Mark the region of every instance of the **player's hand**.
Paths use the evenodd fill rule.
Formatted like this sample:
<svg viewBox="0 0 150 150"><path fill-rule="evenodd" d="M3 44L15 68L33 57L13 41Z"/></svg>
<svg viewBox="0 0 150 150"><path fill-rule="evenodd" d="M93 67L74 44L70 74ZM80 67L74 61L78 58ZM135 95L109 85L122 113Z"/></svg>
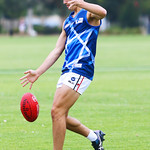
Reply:
<svg viewBox="0 0 150 150"><path fill-rule="evenodd" d="M23 88L25 86L30 82L31 83L30 86L30 90L32 87L33 83L37 80L39 76L37 72L34 70L29 70L23 73L26 74L26 75L19 79L24 81L21 82L22 85L23 83Z"/></svg>
<svg viewBox="0 0 150 150"><path fill-rule="evenodd" d="M83 1L84 0L71 0L66 3L69 5L69 9L70 9L75 6L79 6Z"/></svg>

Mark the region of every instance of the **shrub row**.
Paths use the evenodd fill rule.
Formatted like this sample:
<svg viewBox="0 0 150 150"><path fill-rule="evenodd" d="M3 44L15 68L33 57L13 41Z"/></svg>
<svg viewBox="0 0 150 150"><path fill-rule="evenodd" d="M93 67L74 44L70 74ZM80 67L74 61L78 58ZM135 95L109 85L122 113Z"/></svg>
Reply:
<svg viewBox="0 0 150 150"><path fill-rule="evenodd" d="M111 26L111 27L107 29L102 33L107 34L113 34L117 35L122 34L141 34L142 32L140 28L141 27L127 28L122 28L118 26Z"/></svg>
<svg viewBox="0 0 150 150"><path fill-rule="evenodd" d="M61 32L61 29L57 27L53 27L52 29L52 27L42 26L38 25L34 25L34 30L37 31L38 34L46 34L44 35L51 34L56 34Z"/></svg>

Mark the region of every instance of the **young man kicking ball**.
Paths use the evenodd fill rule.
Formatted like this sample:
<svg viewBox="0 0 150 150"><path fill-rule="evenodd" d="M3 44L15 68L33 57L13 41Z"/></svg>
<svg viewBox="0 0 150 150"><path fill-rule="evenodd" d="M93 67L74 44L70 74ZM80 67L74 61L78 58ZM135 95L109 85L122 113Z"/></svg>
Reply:
<svg viewBox="0 0 150 150"><path fill-rule="evenodd" d="M93 148L96 150L102 150L104 149L102 145L104 133L100 130L94 131L91 130L82 124L76 119L69 116L68 115L69 110L74 103L76 102L79 97L86 89L90 84L93 78L94 73L94 69L96 49L96 44L100 26L101 24L101 19L105 17L107 13L105 9L98 5L86 2L83 0L63 0L63 3L73 12L69 16L64 22L61 33L56 44L55 48L48 56L40 67L36 70L29 70L25 72L25 76L21 78L23 86L27 85L30 81L30 90L34 82L46 71L53 65L60 56L65 49L65 60L62 69L62 73L60 79L58 80L56 92L54 98L52 107L51 112L53 128L53 150L62 150L64 142L66 130L67 129L79 134L83 135L83 136L88 138L92 143Z"/></svg>

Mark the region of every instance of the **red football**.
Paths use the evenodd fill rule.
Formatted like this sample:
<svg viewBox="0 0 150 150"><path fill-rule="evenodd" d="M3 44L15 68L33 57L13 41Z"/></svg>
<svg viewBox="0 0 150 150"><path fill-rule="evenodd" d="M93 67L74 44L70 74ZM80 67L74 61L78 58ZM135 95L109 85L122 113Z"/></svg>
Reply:
<svg viewBox="0 0 150 150"><path fill-rule="evenodd" d="M36 98L33 94L29 93L25 93L22 97L20 104L20 108L22 113L24 117L27 121L32 122L36 120L39 114L39 106L38 102Z"/></svg>

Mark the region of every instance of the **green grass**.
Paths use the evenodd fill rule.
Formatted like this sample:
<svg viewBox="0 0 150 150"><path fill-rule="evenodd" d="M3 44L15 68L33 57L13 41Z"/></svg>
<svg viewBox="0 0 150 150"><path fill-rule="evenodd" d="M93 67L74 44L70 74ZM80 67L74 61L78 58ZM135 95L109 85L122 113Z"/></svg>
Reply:
<svg viewBox="0 0 150 150"><path fill-rule="evenodd" d="M148 150L150 146L150 86L150 37L146 36L100 36L98 40L97 54L96 59L95 78L87 90L70 110L70 115L77 118L91 129L102 129L107 134L105 138L104 146L106 150ZM52 126L51 122L50 111L57 81L60 75L60 70L64 59L64 55L60 58L56 64L42 76L39 79L33 86L33 90L29 91L28 87L22 88L20 84L19 78L23 76L24 71L31 68L36 69L43 61L48 54L54 47L58 37L56 36L47 37L38 37L34 38L28 37L0 37L0 109L0 150L52 150ZM32 123L25 121L20 111L20 105L21 97L26 92L30 92L34 93L39 101L40 109L40 113L38 119ZM64 148L64 150L92 150L92 148L89 141L81 136L68 131L67 131Z"/></svg>

